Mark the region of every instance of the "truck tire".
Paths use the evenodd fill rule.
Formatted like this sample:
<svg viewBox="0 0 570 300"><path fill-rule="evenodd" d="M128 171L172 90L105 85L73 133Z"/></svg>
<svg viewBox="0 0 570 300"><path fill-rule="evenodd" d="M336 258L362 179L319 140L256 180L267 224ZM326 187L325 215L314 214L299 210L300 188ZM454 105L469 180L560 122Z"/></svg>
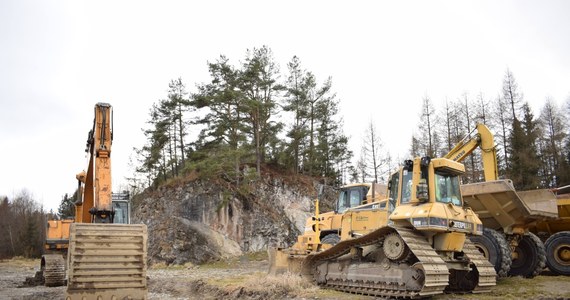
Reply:
<svg viewBox="0 0 570 300"><path fill-rule="evenodd" d="M339 241L340 243L340 237L339 235L334 233L331 233L326 235L320 239L321 243L321 244L325 244L336 245Z"/></svg>
<svg viewBox="0 0 570 300"><path fill-rule="evenodd" d="M528 278L533 278L542 272L546 265L546 254L544 245L540 239L534 234L529 232L523 235L523 236L515 250L517 254L513 260L509 274L512 276L522 276Z"/></svg>
<svg viewBox="0 0 570 300"><path fill-rule="evenodd" d="M475 247L485 256L494 267L499 277L507 277L512 263L511 251L504 235L490 228L484 228L482 236L470 236L470 240L474 243Z"/></svg>
<svg viewBox="0 0 570 300"><path fill-rule="evenodd" d="M557 274L566 276L570 275L570 231L564 231L551 235L547 240L545 244L546 252L546 263L550 271Z"/></svg>

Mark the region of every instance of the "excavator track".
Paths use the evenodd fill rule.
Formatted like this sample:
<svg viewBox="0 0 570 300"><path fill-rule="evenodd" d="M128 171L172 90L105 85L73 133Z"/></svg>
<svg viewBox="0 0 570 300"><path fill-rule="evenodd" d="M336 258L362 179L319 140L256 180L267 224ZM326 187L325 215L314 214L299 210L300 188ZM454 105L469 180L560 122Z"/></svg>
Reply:
<svg viewBox="0 0 570 300"><path fill-rule="evenodd" d="M68 253L68 283L65 300L81 299L83 300L96 299L147 299L146 259L147 249L147 227L143 224L128 224L74 223L70 229L70 241Z"/></svg>
<svg viewBox="0 0 570 300"><path fill-rule="evenodd" d="M50 287L62 286L65 285L65 261L62 254L45 254L42 258L41 269L42 270L45 283L45 286Z"/></svg>
<svg viewBox="0 0 570 300"><path fill-rule="evenodd" d="M402 298L419 298L443 293L448 284L449 278L449 272L446 264L432 248L421 234L411 229L393 226L381 228L363 236L354 239L343 241L328 250L315 254L310 255L303 261L305 273L313 271L315 279L319 285L332 289L345 292L376 296ZM367 272L363 278L348 278L357 276L335 276L334 272L338 269L342 269L342 265L337 265L331 261L346 254L353 248L367 246L382 242L385 236L396 231L408 246L418 261L404 269L397 270L394 276L382 278L382 274L389 268L389 263L365 263L361 265L351 264L349 268L360 269L356 272ZM397 272L405 273L411 277L406 281L399 277ZM335 264L330 266L331 273L327 272L331 263Z"/></svg>
<svg viewBox="0 0 570 300"><path fill-rule="evenodd" d="M497 276L494 267L483 255L468 238L463 245L463 251L466 256L477 269L478 273L478 282L474 289L470 292L475 293L482 293L489 292L492 287L496 285L496 278Z"/></svg>

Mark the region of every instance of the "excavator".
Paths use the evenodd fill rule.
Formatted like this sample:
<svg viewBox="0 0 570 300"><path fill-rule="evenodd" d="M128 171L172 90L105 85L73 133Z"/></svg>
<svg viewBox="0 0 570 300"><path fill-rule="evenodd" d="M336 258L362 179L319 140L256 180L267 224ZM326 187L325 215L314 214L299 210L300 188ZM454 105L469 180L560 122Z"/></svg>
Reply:
<svg viewBox="0 0 570 300"><path fill-rule="evenodd" d="M274 275L291 272L326 288L352 293L391 298L421 298L444 293L486 293L496 284L496 273L493 267L466 236L473 235L482 235L483 226L478 217L470 208L464 207L458 178L465 172L463 164L444 158L417 157L407 161L391 176L386 189L386 198L351 207L340 213L340 239L335 245L321 242L321 229L326 229L325 218L318 213L318 197L315 206L315 226L307 228L294 245L288 248L268 248L270 265L269 274Z"/></svg>
<svg viewBox="0 0 570 300"><path fill-rule="evenodd" d="M484 226L483 235L470 237L476 246L495 267L496 272L500 277L513 276L521 276L529 278L536 276L544 269L546 260L545 247L540 238L530 230L538 223L557 218L556 198L552 191L545 189L539 189L527 191L516 191L511 180L498 178L497 156L493 135L486 125L479 123L476 128L455 145L444 157L460 163L479 147L483 166L484 182L464 184L461 187L465 203L471 207L479 216Z"/></svg>
<svg viewBox="0 0 570 300"><path fill-rule="evenodd" d="M147 227L143 224L130 224L128 200L125 195L113 195L111 183L111 149L113 136L112 125L112 106L107 103L96 103L95 108L95 116L92 128L88 135L86 148L89 158L87 170L77 174L79 199L75 203L75 218L71 220L49 220L46 241L46 254L42 256L41 266L46 286L64 285L67 280L66 300L115 299L147 299L146 269L147 265Z"/></svg>

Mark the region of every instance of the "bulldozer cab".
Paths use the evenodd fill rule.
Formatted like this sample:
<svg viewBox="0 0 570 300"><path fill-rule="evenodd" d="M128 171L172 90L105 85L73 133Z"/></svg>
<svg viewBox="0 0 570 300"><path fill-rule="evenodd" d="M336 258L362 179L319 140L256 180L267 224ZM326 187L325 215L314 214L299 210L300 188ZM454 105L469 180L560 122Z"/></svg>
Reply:
<svg viewBox="0 0 570 300"><path fill-rule="evenodd" d="M409 224L419 230L429 230L435 232L461 232L471 234L481 234L482 228L480 220L470 208L464 208L460 186L460 176L464 171L464 165L444 158L433 158L424 157L406 161L399 171L392 175L389 184L389 202L388 207L389 219L393 222Z"/></svg>
<svg viewBox="0 0 570 300"><path fill-rule="evenodd" d="M452 161L444 159L435 159L423 158L419 163L410 160L406 161L403 167L391 176L388 186L389 194L390 212L398 205L411 204L417 204L430 202L447 203L457 206L463 206L461 194L459 177L463 172L463 166Z"/></svg>
<svg viewBox="0 0 570 300"><path fill-rule="evenodd" d="M335 212L340 214L344 213L347 209L361 205L366 199L366 195L368 191L368 186L351 186L344 188L340 191L337 203Z"/></svg>

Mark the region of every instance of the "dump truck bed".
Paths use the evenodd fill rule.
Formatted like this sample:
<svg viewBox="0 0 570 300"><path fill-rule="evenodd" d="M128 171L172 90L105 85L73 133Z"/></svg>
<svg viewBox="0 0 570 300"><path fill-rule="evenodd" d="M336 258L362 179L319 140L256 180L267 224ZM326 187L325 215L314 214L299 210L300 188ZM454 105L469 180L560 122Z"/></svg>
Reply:
<svg viewBox="0 0 570 300"><path fill-rule="evenodd" d="M511 180L498 180L486 182L467 184L461 186L463 196L465 203L473 209L479 216L485 227L497 230L502 230L509 233L515 226L527 227L538 221L551 220L556 219L558 216L556 197L550 190L540 189L527 191L517 192L514 187Z"/></svg>

